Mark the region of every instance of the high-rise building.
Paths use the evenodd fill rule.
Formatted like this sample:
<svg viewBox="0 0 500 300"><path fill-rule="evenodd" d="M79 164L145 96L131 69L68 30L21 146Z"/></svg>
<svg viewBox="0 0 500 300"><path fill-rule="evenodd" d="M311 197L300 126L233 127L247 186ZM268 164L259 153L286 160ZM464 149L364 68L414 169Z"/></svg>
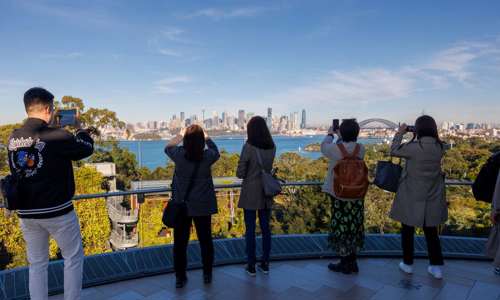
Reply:
<svg viewBox="0 0 500 300"><path fill-rule="evenodd" d="M294 124L294 128L292 129L297 130L300 128L299 117L299 116L298 112L294 112L293 114Z"/></svg>
<svg viewBox="0 0 500 300"><path fill-rule="evenodd" d="M212 125L213 129L219 129L219 117L217 112L215 111L214 110L212 120Z"/></svg>
<svg viewBox="0 0 500 300"><path fill-rule="evenodd" d="M180 112L180 118L182 124L185 120L185 113L184 112Z"/></svg>
<svg viewBox="0 0 500 300"><path fill-rule="evenodd" d="M272 115L272 108L269 107L267 110L267 117L266 122L269 129L272 129L272 122L273 124Z"/></svg>
<svg viewBox="0 0 500 300"><path fill-rule="evenodd" d="M305 129L307 127L306 120L306 110L304 109L302 110L302 114L301 127L300 125L301 129Z"/></svg>
<svg viewBox="0 0 500 300"><path fill-rule="evenodd" d="M245 110L239 110L238 113L238 120L237 122L239 129L243 130L245 127L246 120L245 119Z"/></svg>

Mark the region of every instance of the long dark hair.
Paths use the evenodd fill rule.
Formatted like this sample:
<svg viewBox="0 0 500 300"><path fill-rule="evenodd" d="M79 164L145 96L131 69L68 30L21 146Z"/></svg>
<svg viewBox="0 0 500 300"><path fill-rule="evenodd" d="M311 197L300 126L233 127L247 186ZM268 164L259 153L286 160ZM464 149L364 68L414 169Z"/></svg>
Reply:
<svg viewBox="0 0 500 300"><path fill-rule="evenodd" d="M420 141L421 138L426 137L430 137L435 138L436 142L442 147L443 147L443 143L439 137L439 135L436 122L431 116L425 115L423 115L418 118L417 119L415 123L415 131L414 136L412 140L413 142L416 138Z"/></svg>
<svg viewBox="0 0 500 300"><path fill-rule="evenodd" d="M251 145L261 149L271 149L275 148L275 144L272 138L271 134L264 118L259 116L256 116L251 118L247 125L247 129L248 143Z"/></svg>
<svg viewBox="0 0 500 300"><path fill-rule="evenodd" d="M198 125L191 125L186 129L185 134L183 140L183 146L186 152L185 155L186 159L193 161L200 161L203 159L203 155L205 147L205 138L203 129Z"/></svg>

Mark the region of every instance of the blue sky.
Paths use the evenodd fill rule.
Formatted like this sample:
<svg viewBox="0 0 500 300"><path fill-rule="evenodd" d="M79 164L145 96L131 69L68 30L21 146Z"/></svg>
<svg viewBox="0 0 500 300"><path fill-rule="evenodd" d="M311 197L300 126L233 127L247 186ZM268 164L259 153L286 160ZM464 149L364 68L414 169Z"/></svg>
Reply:
<svg viewBox="0 0 500 300"><path fill-rule="evenodd" d="M332 117L381 117L396 121L410 121L425 111L440 120L500 122L500 1L320 1L117 1L25 1L1 0L0 5L0 124L14 122L23 118L22 93L31 86L45 86L59 98L67 94L82 98L88 106L108 108L117 111L121 118L128 121L161 120L181 111L191 114L201 114L201 110L236 113L239 107L263 115L268 105L278 114L306 109L311 123L329 123Z"/></svg>

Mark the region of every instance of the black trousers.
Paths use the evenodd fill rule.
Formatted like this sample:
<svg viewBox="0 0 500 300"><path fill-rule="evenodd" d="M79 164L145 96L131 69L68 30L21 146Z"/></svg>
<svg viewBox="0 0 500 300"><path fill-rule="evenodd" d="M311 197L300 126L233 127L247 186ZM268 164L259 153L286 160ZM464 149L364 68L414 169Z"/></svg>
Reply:
<svg viewBox="0 0 500 300"><path fill-rule="evenodd" d="M186 278L187 258L187 248L188 246L191 228L191 224L194 222L201 250L201 254L204 274L212 274L212 270L214 257L214 251L211 227L211 216L185 217L181 223L174 228L174 267L177 278Z"/></svg>
<svg viewBox="0 0 500 300"><path fill-rule="evenodd" d="M424 232L428 249L429 260L431 265L443 265L444 263L443 258L437 227L423 227ZM408 265L412 265L414 257L414 236L415 228L404 224L402 224L401 236L402 240L403 258L404 263Z"/></svg>

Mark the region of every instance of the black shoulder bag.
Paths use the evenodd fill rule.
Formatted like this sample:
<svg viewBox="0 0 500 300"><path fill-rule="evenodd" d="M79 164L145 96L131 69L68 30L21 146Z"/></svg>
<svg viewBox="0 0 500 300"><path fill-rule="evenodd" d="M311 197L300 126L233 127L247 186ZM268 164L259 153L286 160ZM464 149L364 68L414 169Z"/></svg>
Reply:
<svg viewBox="0 0 500 300"><path fill-rule="evenodd" d="M187 215L187 207L186 203L189 196L194 185L195 178L200 166L201 161L196 163L196 164L183 200L184 201L169 201L163 212L162 221L164 225L170 228L175 228Z"/></svg>
<svg viewBox="0 0 500 300"><path fill-rule="evenodd" d="M13 172L0 180L0 201L3 197L3 207L9 210L14 211L18 209L20 200L20 191L19 193L21 183L26 175L26 170L15 168L14 167ZM34 140L32 145L28 147L20 148L20 150L24 150L28 151L34 148L36 144L40 137L38 133L33 136ZM8 154L10 159L10 154Z"/></svg>

